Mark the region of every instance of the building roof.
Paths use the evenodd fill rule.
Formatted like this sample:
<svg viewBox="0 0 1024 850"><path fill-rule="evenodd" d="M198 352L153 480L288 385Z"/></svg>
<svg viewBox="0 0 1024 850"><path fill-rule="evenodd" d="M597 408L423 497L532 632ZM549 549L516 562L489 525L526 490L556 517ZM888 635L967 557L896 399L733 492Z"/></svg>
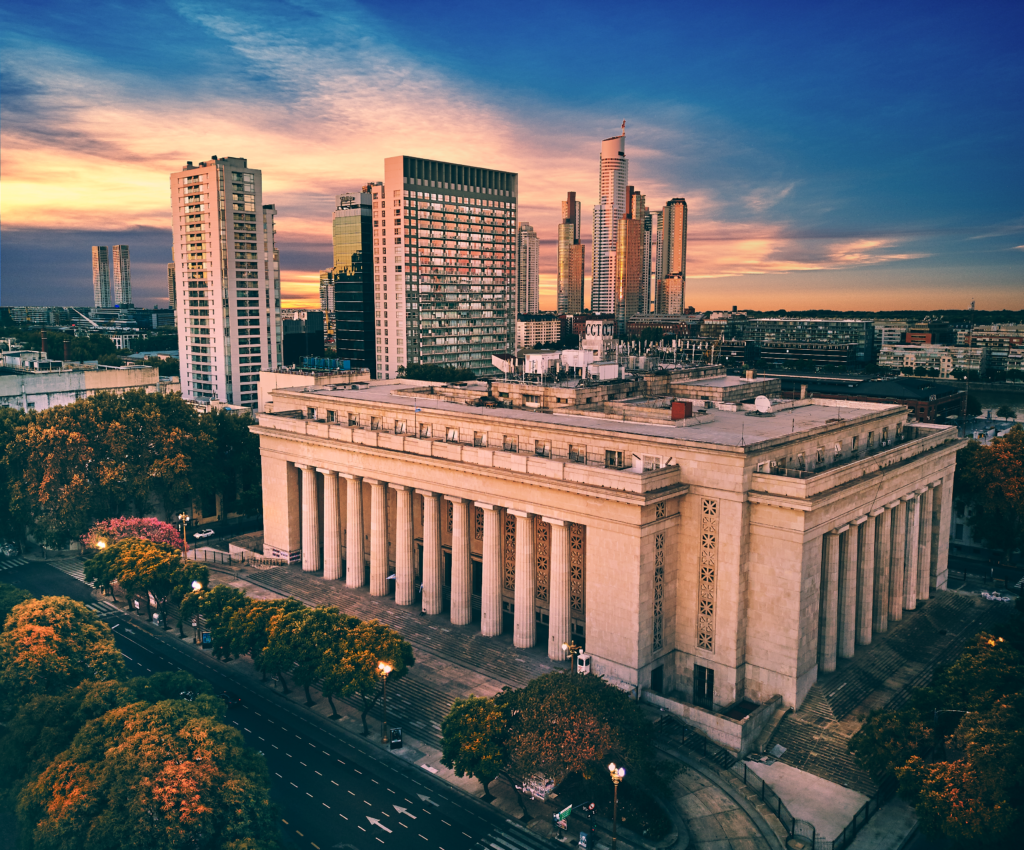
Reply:
<svg viewBox="0 0 1024 850"><path fill-rule="evenodd" d="M783 389L796 389L800 383L807 383L811 392L832 395L847 395L883 399L894 398L927 401L934 397L940 398L952 396L962 391L957 385L944 382L938 382L925 378L898 378L871 380L849 381L839 379L823 381L805 378L795 381L783 377Z"/></svg>

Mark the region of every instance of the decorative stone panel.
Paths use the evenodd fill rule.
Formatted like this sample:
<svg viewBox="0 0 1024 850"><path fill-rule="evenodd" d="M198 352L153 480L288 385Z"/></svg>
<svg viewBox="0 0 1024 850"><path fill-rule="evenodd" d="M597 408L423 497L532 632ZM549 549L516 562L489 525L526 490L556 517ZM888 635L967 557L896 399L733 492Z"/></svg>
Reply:
<svg viewBox="0 0 1024 850"><path fill-rule="evenodd" d="M653 584L653 598L654 602L653 611L653 649L656 653L663 648L664 602L665 547L665 532L660 532L655 535L655 560ZM663 507L663 502L658 507Z"/></svg>
<svg viewBox="0 0 1024 850"><path fill-rule="evenodd" d="M516 517L506 513L504 524L504 542L503 585L505 590L514 591L515 587Z"/></svg>
<svg viewBox="0 0 1024 850"><path fill-rule="evenodd" d="M719 522L719 505L716 499L701 498L700 572L698 596L697 648L714 653L716 601L718 540Z"/></svg>
<svg viewBox="0 0 1024 850"><path fill-rule="evenodd" d="M573 523L570 526L569 538L570 542L570 609L577 617L582 617L585 612L585 550L586 526Z"/></svg>
<svg viewBox="0 0 1024 850"><path fill-rule="evenodd" d="M546 601L549 597L550 575L550 552L551 530L550 524L537 520L535 526L536 587L536 599Z"/></svg>
<svg viewBox="0 0 1024 850"><path fill-rule="evenodd" d="M662 501L655 505L655 519L658 520L664 519L666 515L666 502Z"/></svg>
<svg viewBox="0 0 1024 850"><path fill-rule="evenodd" d="M446 501L446 525L448 534L453 534L453 503L449 501Z"/></svg>
<svg viewBox="0 0 1024 850"><path fill-rule="evenodd" d="M475 506L474 511L474 538L481 542L484 538L484 516L483 509Z"/></svg>

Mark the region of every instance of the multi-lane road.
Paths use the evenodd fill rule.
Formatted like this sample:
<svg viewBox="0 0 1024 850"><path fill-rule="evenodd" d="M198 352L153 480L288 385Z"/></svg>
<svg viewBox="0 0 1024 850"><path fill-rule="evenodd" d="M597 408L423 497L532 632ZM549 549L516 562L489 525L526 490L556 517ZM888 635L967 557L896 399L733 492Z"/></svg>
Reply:
<svg viewBox="0 0 1024 850"><path fill-rule="evenodd" d="M559 846L508 820L503 813L446 785L427 771L342 730L319 715L301 710L268 688L252 687L247 679L235 678L227 667L175 637L174 632L158 633L139 627L138 619L121 613L93 599L88 586L51 565L20 559L0 560L0 581L18 585L37 595L63 594L89 604L114 628L115 640L131 671L141 675L166 670L183 670L210 682L218 690L229 690L243 697L241 704L228 710L227 719L240 730L248 744L264 754L271 775L272 797L278 809L281 836L291 847L324 850L331 848L392 848L396 850L467 850L484 847L493 850L539 850Z"/></svg>

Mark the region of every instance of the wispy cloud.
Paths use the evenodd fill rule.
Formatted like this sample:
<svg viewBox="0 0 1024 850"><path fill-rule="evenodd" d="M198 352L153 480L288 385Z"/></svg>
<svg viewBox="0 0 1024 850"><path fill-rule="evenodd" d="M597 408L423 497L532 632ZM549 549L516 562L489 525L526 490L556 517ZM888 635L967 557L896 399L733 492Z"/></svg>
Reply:
<svg viewBox="0 0 1024 850"><path fill-rule="evenodd" d="M748 208L756 212L763 212L775 206L790 195L796 184L795 181L781 187L759 187L745 196L742 201Z"/></svg>

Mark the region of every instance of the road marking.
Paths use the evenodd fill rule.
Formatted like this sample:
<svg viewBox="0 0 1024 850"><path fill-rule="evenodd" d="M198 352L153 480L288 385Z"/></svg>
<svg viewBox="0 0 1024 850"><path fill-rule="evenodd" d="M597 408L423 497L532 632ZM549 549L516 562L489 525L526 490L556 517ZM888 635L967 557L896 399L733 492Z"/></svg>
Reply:
<svg viewBox="0 0 1024 850"><path fill-rule="evenodd" d="M356 773L362 775L362 772L357 769L354 769Z"/></svg>
<svg viewBox="0 0 1024 850"><path fill-rule="evenodd" d="M371 778L371 782L372 782L379 785L380 783L376 780Z"/></svg>
<svg viewBox="0 0 1024 850"><path fill-rule="evenodd" d="M280 778L283 778L281 774L277 773L274 774Z"/></svg>
<svg viewBox="0 0 1024 850"><path fill-rule="evenodd" d="M357 796L350 790L348 790L348 793L353 796Z"/></svg>
<svg viewBox="0 0 1024 850"><path fill-rule="evenodd" d="M357 825L358 828L364 832L366 832L366 829L359 825Z"/></svg>
<svg viewBox="0 0 1024 850"><path fill-rule="evenodd" d="M278 745L271 745L276 749L280 749L276 746Z"/></svg>
<svg viewBox="0 0 1024 850"><path fill-rule="evenodd" d="M258 735L260 741L265 741L265 739L263 737L259 736Z"/></svg>
<svg viewBox="0 0 1024 850"><path fill-rule="evenodd" d="M251 735L251 730L246 727L243 727L244 731L249 732Z"/></svg>
<svg viewBox="0 0 1024 850"><path fill-rule="evenodd" d="M298 787L295 783L291 783L290 781L290 783L293 787L298 788Z"/></svg>
<svg viewBox="0 0 1024 850"><path fill-rule="evenodd" d="M316 850L320 850L319 846L312 842L311 843L312 847L316 848Z"/></svg>
<svg viewBox="0 0 1024 850"><path fill-rule="evenodd" d="M285 753L288 757L292 758L293 756L289 753Z"/></svg>
<svg viewBox="0 0 1024 850"><path fill-rule="evenodd" d="M323 806L329 809L330 809L330 806L328 804L324 803L322 803Z"/></svg>
<svg viewBox="0 0 1024 850"><path fill-rule="evenodd" d="M258 712L253 712L257 715L255 716L263 716Z"/></svg>
<svg viewBox="0 0 1024 850"><path fill-rule="evenodd" d="M283 819L282 818L282 822L286 824L287 825L289 825L289 822Z"/></svg>
<svg viewBox="0 0 1024 850"><path fill-rule="evenodd" d="M387 790L391 793L396 793L396 792L389 788L385 789Z"/></svg>
<svg viewBox="0 0 1024 850"><path fill-rule="evenodd" d="M408 828L408 826L404 823L400 821L398 823L405 828Z"/></svg>
<svg viewBox="0 0 1024 850"><path fill-rule="evenodd" d="M326 751L322 751L324 755L331 755Z"/></svg>
<svg viewBox="0 0 1024 850"><path fill-rule="evenodd" d="M307 792L306 792L308 797L309 795L312 799L313 795L311 793Z"/></svg>
<svg viewBox="0 0 1024 850"><path fill-rule="evenodd" d="M307 766L306 764L300 761L300 765L303 766Z"/></svg>
<svg viewBox="0 0 1024 850"><path fill-rule="evenodd" d="M347 821L349 819L344 815L339 813L339 817L340 816Z"/></svg>
<svg viewBox="0 0 1024 850"><path fill-rule="evenodd" d="M338 783L336 781L332 780L331 779L332 784L336 784L334 785L338 786Z"/></svg>
<svg viewBox="0 0 1024 850"><path fill-rule="evenodd" d="M443 823L448 826L451 827L452 825L446 821L445 822L442 818L442 823Z"/></svg>
<svg viewBox="0 0 1024 850"><path fill-rule="evenodd" d="M380 843L384 844L385 842L381 839L379 837L375 837Z"/></svg>
<svg viewBox="0 0 1024 850"><path fill-rule="evenodd" d="M340 764L345 765L346 763L340 759L337 759L337 760Z"/></svg>
<svg viewBox="0 0 1024 850"><path fill-rule="evenodd" d="M409 810L403 807L393 804L394 809L400 814L405 814L413 819L417 819L417 816L413 815Z"/></svg>
<svg viewBox="0 0 1024 850"><path fill-rule="evenodd" d="M126 654L122 652L121 653L122 655L130 661L135 661L131 657Z"/></svg>
<svg viewBox="0 0 1024 850"><path fill-rule="evenodd" d="M300 740L301 740L301 736L299 735L295 735L295 737Z"/></svg>
<svg viewBox="0 0 1024 850"><path fill-rule="evenodd" d="M385 826L379 819L367 816L367 820L373 825L377 826L389 834L393 832L393 831Z"/></svg>
<svg viewBox="0 0 1024 850"><path fill-rule="evenodd" d="M322 774L318 771L314 771L318 776L322 776Z"/></svg>
<svg viewBox="0 0 1024 850"><path fill-rule="evenodd" d="M363 803L369 806L372 805L369 802L364 800Z"/></svg>
<svg viewBox="0 0 1024 850"><path fill-rule="evenodd" d="M427 841L428 839L424 836L422 834L418 834L423 840Z"/></svg>
<svg viewBox="0 0 1024 850"><path fill-rule="evenodd" d="M464 832L462 834L466 836L468 838L472 839L472 836Z"/></svg>
<svg viewBox="0 0 1024 850"><path fill-rule="evenodd" d="M300 831L296 830L296 835L297 833L300 837L304 837L304 836Z"/></svg>

